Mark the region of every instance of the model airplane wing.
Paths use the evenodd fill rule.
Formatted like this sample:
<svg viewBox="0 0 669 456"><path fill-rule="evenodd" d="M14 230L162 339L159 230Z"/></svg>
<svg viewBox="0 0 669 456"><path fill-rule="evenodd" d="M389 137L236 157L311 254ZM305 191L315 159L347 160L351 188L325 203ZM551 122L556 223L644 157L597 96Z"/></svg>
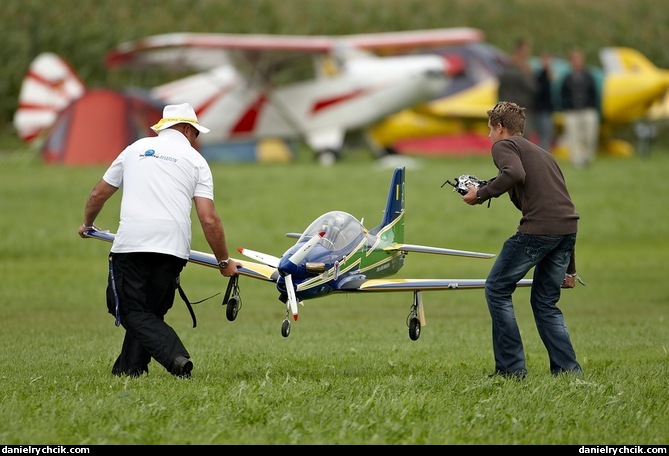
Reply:
<svg viewBox="0 0 669 456"><path fill-rule="evenodd" d="M480 289L484 288L486 279L371 279L358 282L349 282L342 287L341 291L350 292L371 292L376 291L380 292L403 291L453 290L456 289ZM517 284L518 287L528 287L532 285L532 279L522 279Z"/></svg>
<svg viewBox="0 0 669 456"><path fill-rule="evenodd" d="M233 258L233 260L242 262L243 266L238 268L240 275L246 276L272 282L276 282L278 275L277 269L264 264L252 263L254 262L237 260ZM207 253L194 250L190 250L189 262L218 269L218 264L214 255ZM85 234L89 237L109 242L114 242L115 234L108 231L92 230L88 230Z"/></svg>
<svg viewBox="0 0 669 456"><path fill-rule="evenodd" d="M274 268L278 267L280 260L278 257L261 252L249 249L243 248L238 248L239 253L243 254L243 255L253 259Z"/></svg>

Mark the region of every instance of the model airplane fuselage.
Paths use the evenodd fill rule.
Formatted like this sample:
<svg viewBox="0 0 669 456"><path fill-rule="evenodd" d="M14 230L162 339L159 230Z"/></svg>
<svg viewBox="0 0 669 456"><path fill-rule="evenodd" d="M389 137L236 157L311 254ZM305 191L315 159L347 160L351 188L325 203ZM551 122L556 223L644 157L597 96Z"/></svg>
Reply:
<svg viewBox="0 0 669 456"><path fill-rule="evenodd" d="M297 238L297 242L280 256L276 256L240 247L238 252L255 261L241 260L240 275L275 283L279 294L279 300L286 305L286 316L282 325L282 333L286 338L290 332L290 315L297 321L299 303L337 293L389 292L410 291L414 293L413 305L407 319L410 337L413 341L419 338L421 326L425 325L421 291L429 290L482 289L485 285L485 279L453 278L419 279L393 278L401 269L409 252L426 253L477 258L493 258L493 254L404 243L405 203L405 167L394 169L381 223L371 229L366 229L361 221L348 213L337 210L327 212L316 219L301 233L287 233L288 237ZM213 255L191 250L189 261L216 268L218 263ZM236 318L239 300L235 295L227 301L227 315L230 320ZM114 234L100 231L88 231L88 236L112 242ZM522 287L531 286L531 279L524 279L517 283Z"/></svg>

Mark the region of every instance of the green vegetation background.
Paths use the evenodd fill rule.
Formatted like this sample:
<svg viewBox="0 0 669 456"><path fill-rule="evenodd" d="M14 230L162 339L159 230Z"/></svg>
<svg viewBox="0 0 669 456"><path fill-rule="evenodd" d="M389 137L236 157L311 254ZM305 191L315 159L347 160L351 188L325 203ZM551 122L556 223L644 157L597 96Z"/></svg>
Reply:
<svg viewBox="0 0 669 456"><path fill-rule="evenodd" d="M272 284L241 280L243 306L236 321L228 322L218 296L194 307L199 321L196 329L179 297L167 319L183 338L196 364L191 381L177 380L152 361L149 376L138 379L116 378L109 373L124 335L106 312L104 294L109 244L77 237L85 199L105 167L65 167L44 165L37 152L24 150L0 155L0 444L577 444L594 445L669 444L668 290L664 285L669 247L669 213L667 209L669 148L657 146L647 157L600 157L591 168L580 170L561 163L579 212L578 269L588 286L565 291L560 304L586 376L553 378L529 308L529 289L516 292L516 308L528 358L529 376L521 383L487 378L493 366L488 310L480 290L424 293L427 322L418 341L410 341L405 320L411 304L411 293L335 296L305 303L288 339L279 334L285 311ZM102 53L121 40L166 31L258 31L276 33L346 33L459 25L480 26L505 49L520 35L531 36L540 47L557 53L576 43L593 55L604 44L626 44L642 49L660 66L669 67L665 48L667 13L658 2L554 2L533 2L305 1L81 2L4 1L1 33L7 37L1 71L16 71L20 78L34 53L32 45L67 55L84 78L102 85L117 81L99 67ZM336 167L319 167L308 154L289 164L265 163L213 164L217 207L224 220L230 244L281 255L293 242L283 234L300 230L321 212L341 208L373 226L381 217L391 170L365 152L350 151ZM467 207L443 182L466 172L488 179L495 171L489 157L415 158L407 172L407 242L496 253L517 225L519 215L505 196L489 207ZM398 277L486 277L491 261L412 254ZM189 264L182 277L187 294L195 301L225 290L226 281L216 271ZM120 198L114 198L96 221L102 228L116 230ZM208 250L199 227L194 224L193 249Z"/></svg>

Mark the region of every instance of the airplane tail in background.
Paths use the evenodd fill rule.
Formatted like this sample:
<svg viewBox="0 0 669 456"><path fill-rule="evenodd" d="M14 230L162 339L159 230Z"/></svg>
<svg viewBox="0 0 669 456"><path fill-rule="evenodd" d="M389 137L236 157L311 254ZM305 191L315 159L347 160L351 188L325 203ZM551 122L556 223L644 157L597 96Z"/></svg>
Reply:
<svg viewBox="0 0 669 456"><path fill-rule="evenodd" d="M405 175L406 171L405 167L399 167L394 170L390 186L383 218L380 224L374 228L370 230L371 234L377 235L391 227L390 232L393 235L393 242L400 243L404 242L404 220L405 198L404 189L405 191Z"/></svg>
<svg viewBox="0 0 669 456"><path fill-rule="evenodd" d="M66 60L53 53L41 53L33 60L23 80L19 96L18 106L13 120L14 126L18 134L24 142L31 142L54 124L59 112L65 108L74 100L82 96L86 90L85 85Z"/></svg>

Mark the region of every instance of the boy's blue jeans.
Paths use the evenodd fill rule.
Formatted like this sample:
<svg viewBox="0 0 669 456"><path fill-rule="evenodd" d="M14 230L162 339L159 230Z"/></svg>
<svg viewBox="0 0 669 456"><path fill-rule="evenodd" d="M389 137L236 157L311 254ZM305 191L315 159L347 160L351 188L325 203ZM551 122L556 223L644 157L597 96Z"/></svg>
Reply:
<svg viewBox="0 0 669 456"><path fill-rule="evenodd" d="M515 316L512 298L517 283L534 267L533 281L530 300L538 332L548 352L551 372L556 375L562 372L581 372L565 323L563 315L557 306L561 293L561 287L576 241L576 234L554 235L531 235L518 233L506 240L486 280L485 294L492 321L492 336L496 373L524 376L526 372L526 363L522 340Z"/></svg>

